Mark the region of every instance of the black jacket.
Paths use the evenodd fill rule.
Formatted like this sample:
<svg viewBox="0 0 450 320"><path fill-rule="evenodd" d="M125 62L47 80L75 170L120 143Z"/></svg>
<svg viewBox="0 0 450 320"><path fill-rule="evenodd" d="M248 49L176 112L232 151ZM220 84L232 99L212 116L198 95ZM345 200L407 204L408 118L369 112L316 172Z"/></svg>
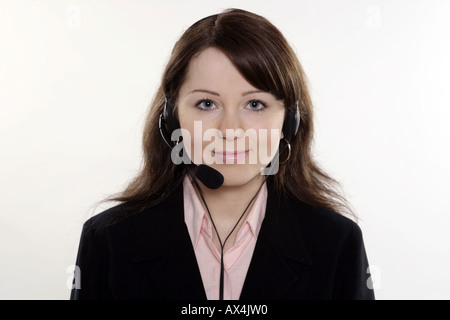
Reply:
<svg viewBox="0 0 450 320"><path fill-rule="evenodd" d="M181 184L166 201L115 223L111 223L127 210L127 204L122 204L109 209L91 218L84 224L77 259L79 270L77 282L71 293L71 299L159 299L182 300L206 299L201 277L188 231L184 222L183 189ZM321 208L315 208L291 199L283 200L276 193L269 178L266 212L241 294L240 299L374 299L374 293L371 287L366 254L360 229L355 222L334 212Z"/></svg>

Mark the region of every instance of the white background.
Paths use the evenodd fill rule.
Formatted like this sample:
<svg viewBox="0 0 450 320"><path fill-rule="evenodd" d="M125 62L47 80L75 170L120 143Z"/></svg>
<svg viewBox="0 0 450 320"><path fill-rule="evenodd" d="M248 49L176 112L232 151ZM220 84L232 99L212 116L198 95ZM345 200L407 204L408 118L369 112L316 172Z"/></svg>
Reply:
<svg viewBox="0 0 450 320"><path fill-rule="evenodd" d="M71 276L68 271L75 261L82 224L86 219L112 205L108 203L95 209L95 203L108 195L122 190L140 168L143 121L160 80L172 46L186 28L199 19L229 7L239 7L265 16L282 31L297 53L310 81L316 121L315 155L323 168L342 183L347 196L360 217L369 260L372 266L377 299L450 299L450 104L450 0L366 1L362 0L236 1L113 1L87 0L83 1L1 0L0 5L0 299L68 299L70 292L66 283Z"/></svg>

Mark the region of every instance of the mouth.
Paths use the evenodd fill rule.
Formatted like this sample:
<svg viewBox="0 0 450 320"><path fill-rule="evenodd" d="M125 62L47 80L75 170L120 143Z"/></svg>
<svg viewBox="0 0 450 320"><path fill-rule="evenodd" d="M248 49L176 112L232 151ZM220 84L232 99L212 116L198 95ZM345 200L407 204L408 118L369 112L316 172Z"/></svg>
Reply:
<svg viewBox="0 0 450 320"><path fill-rule="evenodd" d="M249 150L243 150L241 151L213 151L213 156L221 160L225 163L234 163L244 159L248 156Z"/></svg>

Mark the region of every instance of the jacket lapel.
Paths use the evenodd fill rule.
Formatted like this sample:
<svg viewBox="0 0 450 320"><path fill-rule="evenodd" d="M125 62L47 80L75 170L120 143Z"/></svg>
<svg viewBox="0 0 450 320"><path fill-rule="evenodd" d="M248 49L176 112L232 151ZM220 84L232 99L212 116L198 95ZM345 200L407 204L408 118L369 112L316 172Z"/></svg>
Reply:
<svg viewBox="0 0 450 320"><path fill-rule="evenodd" d="M290 217L295 213L293 208L289 206L289 200L282 200L277 194L270 179L268 179L268 195L265 218L264 218L243 288L240 297L241 300L257 299L282 299L289 289L295 285L298 289L307 284L303 274L298 272L298 265L307 266L311 266L312 262L303 240L299 232L300 228L296 227L295 220Z"/></svg>
<svg viewBox="0 0 450 320"><path fill-rule="evenodd" d="M183 189L181 184L174 193L172 197L157 207L158 209L153 208L148 214L153 215L145 229L146 230L142 237L141 245L132 261L147 273L150 279L151 283L158 287L164 299L178 300L179 299L199 299L206 300L206 296L191 240L186 226L184 220Z"/></svg>

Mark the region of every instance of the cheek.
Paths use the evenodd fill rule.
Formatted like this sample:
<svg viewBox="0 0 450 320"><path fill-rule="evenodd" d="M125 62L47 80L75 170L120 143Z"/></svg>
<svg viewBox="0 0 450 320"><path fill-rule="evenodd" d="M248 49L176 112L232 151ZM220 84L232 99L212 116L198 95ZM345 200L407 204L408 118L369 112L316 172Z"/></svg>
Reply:
<svg viewBox="0 0 450 320"><path fill-rule="evenodd" d="M260 130L258 136L258 155L259 163L266 165L271 162L275 155L278 149L280 138L281 140L281 130L277 128L273 128L269 130Z"/></svg>
<svg viewBox="0 0 450 320"><path fill-rule="evenodd" d="M204 152L210 150L212 146L217 146L217 143L223 140L220 138L216 138L220 135L218 131L215 127L208 126L208 122L197 120L196 121L192 120L180 119L180 125L182 129L182 133L184 145L184 149L193 163L198 164L205 163L205 160L211 162L211 152Z"/></svg>
<svg viewBox="0 0 450 320"><path fill-rule="evenodd" d="M269 154L273 155L278 147L279 141L282 137L282 132L283 118L278 117L275 119L270 119L264 122L260 123L256 129L257 135L258 145L259 149L263 151L267 150Z"/></svg>

